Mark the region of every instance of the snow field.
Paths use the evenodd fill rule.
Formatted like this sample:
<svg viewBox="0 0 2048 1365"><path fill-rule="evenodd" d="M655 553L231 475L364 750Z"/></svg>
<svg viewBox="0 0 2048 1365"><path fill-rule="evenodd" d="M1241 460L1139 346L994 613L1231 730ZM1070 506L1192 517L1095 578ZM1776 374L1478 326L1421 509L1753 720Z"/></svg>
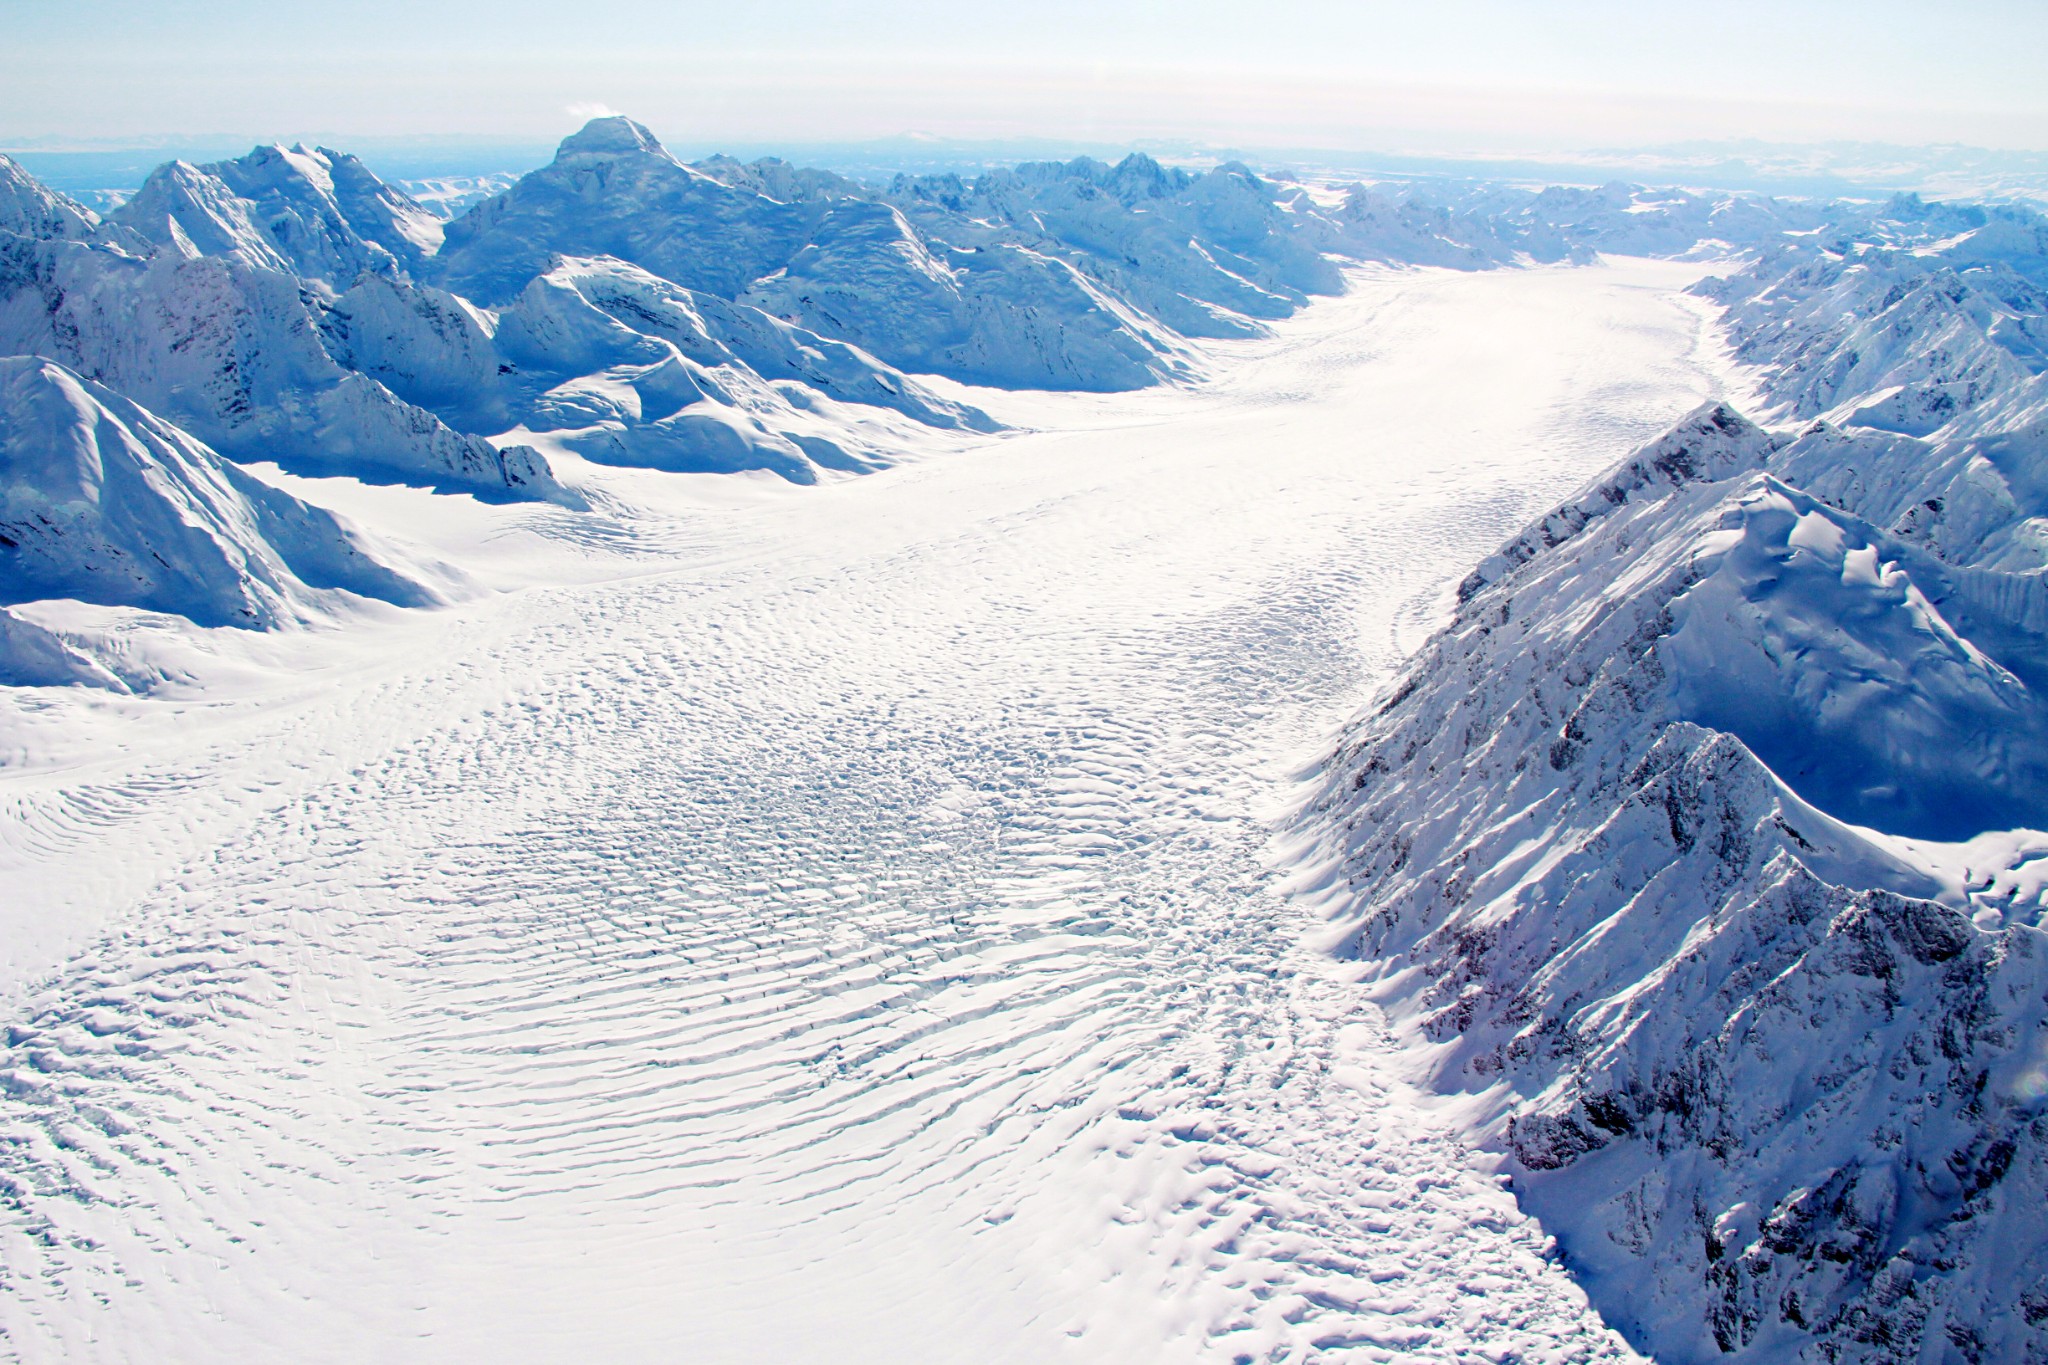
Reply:
<svg viewBox="0 0 2048 1365"><path fill-rule="evenodd" d="M1368 273L1261 341L1216 346L1220 379L1201 389L1108 396L971 393L972 402L1035 431L808 490L580 467L604 513L515 506L426 514L425 494L292 480L386 533L397 523L508 592L264 648L225 689L151 701L63 695L8 717L11 876L43 957L21 950L0 1066L0 1139L10 1150L0 1240L0 1330L25 1360L1587 1360L1628 1358L1510 1199L1406 1086L1377 1014L1308 946L1313 910L1286 898L1268 840L1303 765L1400 656L1436 595L1535 510L1720 387L1698 307L1674 295L1699 267L1621 261L1593 270Z"/></svg>

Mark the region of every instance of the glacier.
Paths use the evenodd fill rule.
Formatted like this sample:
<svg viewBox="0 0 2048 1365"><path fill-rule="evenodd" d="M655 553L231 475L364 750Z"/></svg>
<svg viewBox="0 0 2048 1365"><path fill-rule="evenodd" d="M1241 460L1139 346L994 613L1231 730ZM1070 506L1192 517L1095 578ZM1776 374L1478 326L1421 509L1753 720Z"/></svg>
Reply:
<svg viewBox="0 0 2048 1365"><path fill-rule="evenodd" d="M16 1156L0 1192L0 1334L29 1356L358 1358L412 1342L426 1359L557 1358L565 1348L760 1359L764 1320L796 1354L929 1359L2039 1361L2048 1307L2048 990L2040 935L2047 882L2048 220L2014 204L1819 201L1655 188L1304 180L1231 161L1199 172L1136 154L866 182L773 159L680 161L641 123L604 116L528 175L406 190L343 151L295 145L163 169L103 217L0 160L0 860L18 896L0 911L0 1138Z"/></svg>
<svg viewBox="0 0 2048 1365"><path fill-rule="evenodd" d="M1120 162L1033 163L976 177L900 176L880 187L777 161L680 163L643 124L606 115L564 140L551 164L490 189L450 220L380 179L355 157L326 147L262 146L232 161L166 164L104 219L0 159L0 354L40 355L147 408L230 459L299 476L351 478L580 509L587 499L556 467L570 461L681 473L770 473L803 485L888 467L905 448L994 432L988 413L937 383L1107 393L1200 380L1205 342L1251 339L1343 286L1345 261L1477 269L1590 259L1597 248L1676 254L1710 240L1810 230L1806 206L1610 186L1598 192L1462 192L1440 206L1410 189L1321 188L1263 176L1236 162L1197 175L1134 153Z"/></svg>

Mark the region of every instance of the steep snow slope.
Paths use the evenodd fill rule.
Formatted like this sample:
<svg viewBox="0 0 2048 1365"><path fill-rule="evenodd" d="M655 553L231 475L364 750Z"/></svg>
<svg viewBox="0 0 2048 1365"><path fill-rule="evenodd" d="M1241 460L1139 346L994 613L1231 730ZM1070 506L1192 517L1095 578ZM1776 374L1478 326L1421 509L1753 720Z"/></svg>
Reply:
<svg viewBox="0 0 2048 1365"><path fill-rule="evenodd" d="M863 469L889 463L891 446L904 441L903 424L846 406L863 403L938 430L988 430L993 425L981 412L940 397L853 346L818 336L747 307L681 288L619 260L570 258L531 282L498 318L495 338L517 417L527 430L564 433L556 438L593 460L676 470L770 469L799 482L813 482L816 468Z"/></svg>
<svg viewBox="0 0 2048 1365"><path fill-rule="evenodd" d="M415 270L441 246L442 222L413 200L379 180L353 156L322 148L258 146L244 157L200 167L175 161L159 168L109 220L178 255L231 255L245 264L345 288L364 272L383 274Z"/></svg>
<svg viewBox="0 0 2048 1365"><path fill-rule="evenodd" d="M0 1328L30 1358L829 1361L1629 1360L1523 1217L1393 1075L1376 1012L1301 943L1308 915L1279 892L1264 847L1300 763L1400 647L1410 603L1588 470L1612 441L1639 441L1707 394L1683 269L1634 263L1606 270L1375 273L1264 339L1223 349L1216 386L1118 396L973 394L1026 435L820 488L579 468L602 496L597 514L324 485L360 519L426 536L501 592L338 639L294 639L261 686L91 704L81 688L4 698L0 944L18 989L0 1034L0 1132L14 1156L0 1238Z"/></svg>
<svg viewBox="0 0 2048 1365"><path fill-rule="evenodd" d="M1008 387L1115 391L1193 375L1192 357L1175 333L1065 260L1028 246L996 240L957 246L927 239L892 204L858 201L832 207L800 249L773 273L753 282L741 299L769 312L859 345L904 368Z"/></svg>
<svg viewBox="0 0 2048 1365"><path fill-rule="evenodd" d="M274 626L295 613L310 587L340 588L406 605L426 601L422 590L365 555L333 517L236 469L192 438L128 400L55 364L28 356L0 359L0 605L47 597L142 606L183 615L202 625Z"/></svg>
<svg viewBox="0 0 2048 1365"><path fill-rule="evenodd" d="M556 442L599 461L680 470L769 469L800 482L813 482L821 469L864 469L887 463L906 438L905 421L940 431L991 429L986 415L937 395L855 347L808 332L746 306L690 291L614 258L560 258L503 310L481 310L444 291L367 274L319 316L328 353L461 428L550 433Z"/></svg>
<svg viewBox="0 0 2048 1365"><path fill-rule="evenodd" d="M963 246L992 236L997 224L1071 260L1161 321L1187 336L1244 336L1257 331L1251 320L1287 317L1315 294L1336 293L1341 286L1335 267L1305 234L1295 231L1279 187L1234 163L1198 177L1135 153L1113 167L1086 157L1067 163L1035 163L981 175L970 186L951 176L897 179L889 196L930 234Z"/></svg>
<svg viewBox="0 0 2048 1365"><path fill-rule="evenodd" d="M10 158L0 154L0 230L39 240L57 239L79 241L93 239L99 228L98 216L68 197L48 189Z"/></svg>
<svg viewBox="0 0 2048 1365"><path fill-rule="evenodd" d="M2032 401L2030 262L1957 265L1910 223L1881 214L1853 240L1795 243L1704 293L1731 302L1728 327L1770 413L1836 418L1768 434L1723 405L1705 407L1490 558L1461 588L1456 615L1348 738L1329 770L1317 837L1344 885L1333 898L1336 938L1431 1052L1431 1075L1506 1153L1523 1206L1542 1218L1603 1311L1639 1346L1666 1360L2040 1361L2047 1304L2048 963L2041 925L2045 836L2012 826L2048 827L2048 714L2042 693L2043 588L2034 479L2048 446L2011 416ZM1958 400L1917 437L1898 434L1896 394L1911 385L1948 385Z"/></svg>
<svg viewBox="0 0 2048 1365"><path fill-rule="evenodd" d="M369 377L338 365L321 342L316 313L295 278L227 257L135 256L94 244L30 240L0 233L0 353L49 357L162 413L234 458L271 460L303 468L417 479L491 495L573 501L537 453L519 446L500 450L482 437L458 433Z"/></svg>
<svg viewBox="0 0 2048 1365"><path fill-rule="evenodd" d="M559 256L618 258L690 289L743 302L862 348L901 368L1008 387L1125 390L1192 373L1184 338L1246 337L1342 285L1332 258L1482 268L1525 261L1590 260L1595 249L1686 253L1708 236L1750 246L1817 220L1815 211L1762 200L1612 186L1597 192L1498 193L1470 207L1435 207L1414 194L1353 188L1337 196L1260 175L1235 162L1195 175L1135 154L1112 166L1092 160L1027 164L964 181L956 176L899 177L881 194L839 177L768 160L747 165L719 156L694 167L678 163L641 124L608 117L565 141L555 162L448 226L447 248L434 264L442 284L492 305L508 303Z"/></svg>
<svg viewBox="0 0 2048 1365"><path fill-rule="evenodd" d="M679 163L644 126L623 117L596 118L560 144L555 160L446 226L444 249L437 263L439 282L483 304L507 304L559 254L617 257L685 286L732 297L787 260L802 245L818 215L812 208L773 200L746 188L733 186Z"/></svg>
<svg viewBox="0 0 2048 1365"><path fill-rule="evenodd" d="M139 607L180 615L201 626L273 627L317 612L323 589L341 589L401 605L424 605L433 599L425 588L369 556L338 519L248 475L154 414L50 361L29 357L0 357L0 608L50 598ZM0 625L0 680L13 686L79 682L119 687L125 684L85 643L65 639L9 613Z"/></svg>
<svg viewBox="0 0 2048 1365"><path fill-rule="evenodd" d="M170 413L237 458L274 458L297 468L419 478L464 491L575 502L518 432L579 432L573 444L593 458L679 470L770 469L804 483L826 470L860 471L888 463L907 423L866 409L872 405L934 429L986 428L986 418L939 398L856 347L785 323L748 306L689 290L612 259L552 261L511 306L508 323L451 292L412 279L439 238L419 226L423 211L340 153L260 148L236 162L164 168L131 206L123 225L101 228L22 178L18 237L78 237L79 252L13 241L0 291L0 348L51 355ZM568 300L589 317L567 323Z"/></svg>

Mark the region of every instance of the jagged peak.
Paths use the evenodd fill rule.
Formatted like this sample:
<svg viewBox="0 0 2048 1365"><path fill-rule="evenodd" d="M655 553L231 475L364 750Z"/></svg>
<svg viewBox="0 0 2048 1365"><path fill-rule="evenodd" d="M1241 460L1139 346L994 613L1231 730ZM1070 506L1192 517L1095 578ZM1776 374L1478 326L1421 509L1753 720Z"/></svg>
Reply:
<svg viewBox="0 0 2048 1365"><path fill-rule="evenodd" d="M1723 400L1714 399L1700 404L1639 453L1636 463L1678 484L1698 479L1717 481L1759 465L1777 445L1770 433Z"/></svg>
<svg viewBox="0 0 2048 1365"><path fill-rule="evenodd" d="M1669 434L1718 432L1733 439L1746 439L1765 434L1762 428L1724 400L1714 399L1703 402L1676 423Z"/></svg>
<svg viewBox="0 0 2048 1365"><path fill-rule="evenodd" d="M92 235L100 223L98 216L69 197L49 188L12 158L0 153L0 227L23 232L32 237L82 239Z"/></svg>

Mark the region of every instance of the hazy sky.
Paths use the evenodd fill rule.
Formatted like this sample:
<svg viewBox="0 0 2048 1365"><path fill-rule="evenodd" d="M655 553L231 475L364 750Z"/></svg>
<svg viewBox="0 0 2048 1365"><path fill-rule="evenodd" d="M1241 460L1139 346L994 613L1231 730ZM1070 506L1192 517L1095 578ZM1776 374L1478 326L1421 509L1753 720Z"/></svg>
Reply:
<svg viewBox="0 0 2048 1365"><path fill-rule="evenodd" d="M1173 0L835 4L817 0L610 0L576 5L519 0L342 0L322 5L262 0L0 0L0 139L222 133L275 137L307 133L560 135L597 108L628 111L676 140L848 140L913 132L968 138L1030 136L1108 141L1155 137L1353 149L1587 147L1702 137L1966 142L2048 150L2048 0L1735 0L1683 5L1653 0L1408 0Z"/></svg>

